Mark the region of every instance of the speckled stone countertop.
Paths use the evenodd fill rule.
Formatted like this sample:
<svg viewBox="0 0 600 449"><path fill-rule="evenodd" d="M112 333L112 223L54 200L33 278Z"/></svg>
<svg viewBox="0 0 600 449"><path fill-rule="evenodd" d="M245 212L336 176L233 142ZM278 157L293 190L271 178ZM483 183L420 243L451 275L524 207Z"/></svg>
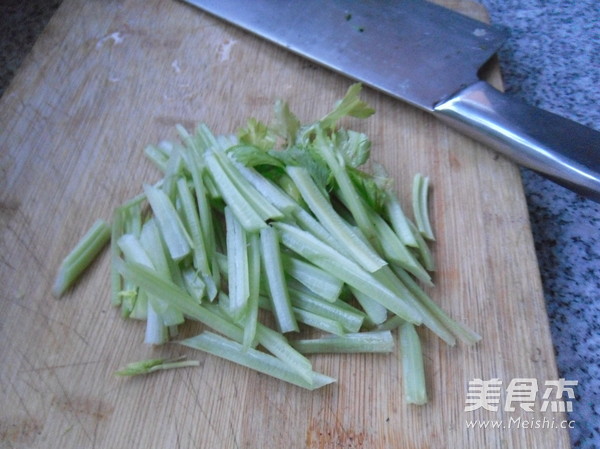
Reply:
<svg viewBox="0 0 600 449"><path fill-rule="evenodd" d="M522 170L523 178L559 370L560 377L578 381L573 409L569 418L575 422L571 434L573 448L600 448L600 206L552 183L527 170ZM510 28L511 34L499 55L507 92L532 104L600 130L600 2L596 0L477 0L489 10L492 22ZM21 0L4 0L0 5L2 24L0 31L0 95L7 86L22 60L61 1Z"/></svg>
<svg viewBox="0 0 600 449"><path fill-rule="evenodd" d="M600 448L600 205L585 199L527 170L522 170L529 211L560 376L579 382L570 419L575 421L571 434L572 446L579 448ZM512 34L499 54L506 91L526 102L600 130L600 2L596 0L479 0L489 11L492 23L507 26Z"/></svg>

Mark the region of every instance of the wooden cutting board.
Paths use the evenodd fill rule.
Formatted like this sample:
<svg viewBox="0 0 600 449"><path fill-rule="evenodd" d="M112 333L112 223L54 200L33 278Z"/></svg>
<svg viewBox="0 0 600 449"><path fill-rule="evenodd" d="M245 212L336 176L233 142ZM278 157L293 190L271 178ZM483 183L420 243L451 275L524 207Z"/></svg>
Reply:
<svg viewBox="0 0 600 449"><path fill-rule="evenodd" d="M113 208L140 191L141 185L161 177L143 155L145 145L175 138L175 123L191 127L205 121L217 134L236 130L250 115L267 120L276 97L284 98L304 121L323 116L351 82L178 2L153 0L94 1L65 0L0 102L0 283L1 287L0 342L0 447L5 448L179 448L397 448L568 448L567 429L523 428L522 421L561 423L565 415L542 409L541 389L531 412L505 409L509 381L520 378L536 379L540 386L558 378L519 170L511 163L415 109L367 89L363 96L378 111L370 120L349 123L373 137L373 156L394 174L400 196L408 204L411 179L416 171L429 175L433 183L432 218L437 235L434 251L438 267L430 295L454 317L481 333L484 340L474 347L448 347L429 333L423 332L430 403L422 407L405 405L398 355L334 355L313 357L315 368L338 379L337 383L314 392L305 391L207 355L173 346L155 349L143 345L143 324L122 319L109 302L108 256L105 252L67 296L58 300L49 295L54 276L62 258L96 218L110 219ZM117 378L112 373L131 360L182 354L198 360L202 366L130 379ZM470 380L497 378L503 382L498 410L464 411ZM448 5L479 17L485 16L476 4L458 0ZM499 421L500 428L467 428L467 420Z"/></svg>

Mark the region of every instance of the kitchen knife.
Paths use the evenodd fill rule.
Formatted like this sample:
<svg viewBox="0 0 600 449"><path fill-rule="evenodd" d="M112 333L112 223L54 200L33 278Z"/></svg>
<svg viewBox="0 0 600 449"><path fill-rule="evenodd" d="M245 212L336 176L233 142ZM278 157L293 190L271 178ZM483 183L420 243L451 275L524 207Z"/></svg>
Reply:
<svg viewBox="0 0 600 449"><path fill-rule="evenodd" d="M505 29L492 26L423 0L251 0L183 0L207 12L333 70L427 111L462 132L486 144L521 165L534 170L562 185L600 203L600 132L567 119L511 98L479 78L478 72L508 37Z"/></svg>

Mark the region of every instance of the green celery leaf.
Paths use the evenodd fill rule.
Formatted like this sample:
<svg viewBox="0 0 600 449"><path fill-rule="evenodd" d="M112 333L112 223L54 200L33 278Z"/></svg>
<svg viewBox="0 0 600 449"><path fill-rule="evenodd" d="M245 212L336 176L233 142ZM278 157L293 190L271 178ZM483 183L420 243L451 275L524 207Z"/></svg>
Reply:
<svg viewBox="0 0 600 449"><path fill-rule="evenodd" d="M237 132L237 136L240 143L254 146L266 151L272 149L276 142L274 137L267 126L254 118L248 119L246 127L241 129Z"/></svg>

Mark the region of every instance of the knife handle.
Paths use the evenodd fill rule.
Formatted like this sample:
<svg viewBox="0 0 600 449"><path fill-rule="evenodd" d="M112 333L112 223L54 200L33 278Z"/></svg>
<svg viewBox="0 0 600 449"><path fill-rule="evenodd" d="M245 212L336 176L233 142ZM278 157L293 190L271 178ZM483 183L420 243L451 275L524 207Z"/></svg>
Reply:
<svg viewBox="0 0 600 449"><path fill-rule="evenodd" d="M433 113L440 119L468 135L490 146L520 165L536 171L555 182L595 201L600 203L600 132L575 122L511 98L483 81L478 81L436 106Z"/></svg>

